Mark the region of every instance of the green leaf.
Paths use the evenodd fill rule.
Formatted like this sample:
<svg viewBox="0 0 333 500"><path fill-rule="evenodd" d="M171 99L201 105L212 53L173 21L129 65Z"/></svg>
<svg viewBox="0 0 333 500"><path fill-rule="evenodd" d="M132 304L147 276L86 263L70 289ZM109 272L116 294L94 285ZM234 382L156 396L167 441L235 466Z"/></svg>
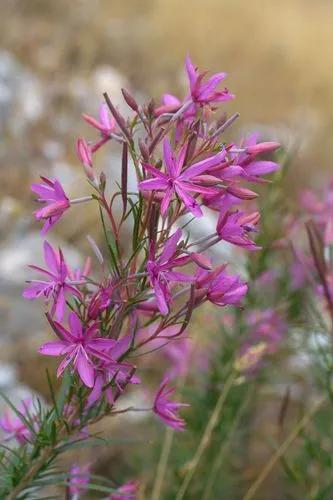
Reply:
<svg viewBox="0 0 333 500"><path fill-rule="evenodd" d="M58 415L62 415L64 406L66 402L69 390L73 382L72 376L71 375L68 369L66 369L62 377L62 381L58 396L56 403L57 411L58 411Z"/></svg>
<svg viewBox="0 0 333 500"><path fill-rule="evenodd" d="M105 222L102 209L99 207L102 224L104 235L109 252L111 260L111 269L117 270L116 271L118 275L120 275L119 268L117 263L117 259L118 251L115 244L113 235L111 231L106 228Z"/></svg>

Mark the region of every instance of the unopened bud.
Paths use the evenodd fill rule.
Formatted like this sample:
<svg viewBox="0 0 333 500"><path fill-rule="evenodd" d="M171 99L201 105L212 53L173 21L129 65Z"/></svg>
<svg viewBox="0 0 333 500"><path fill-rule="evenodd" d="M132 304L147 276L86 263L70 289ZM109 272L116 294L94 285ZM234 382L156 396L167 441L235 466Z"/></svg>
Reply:
<svg viewBox="0 0 333 500"><path fill-rule="evenodd" d="M139 148L144 161L148 162L149 158L149 151L147 146L144 141L140 138L138 142Z"/></svg>
<svg viewBox="0 0 333 500"><path fill-rule="evenodd" d="M92 167L92 156L91 149L88 144L86 140L82 138L77 139L76 148L77 155L80 161L85 165Z"/></svg>
<svg viewBox="0 0 333 500"><path fill-rule="evenodd" d="M100 179L99 184L100 189L103 193L105 191L106 181L106 176L104 172L102 171L100 175Z"/></svg>
<svg viewBox="0 0 333 500"><path fill-rule="evenodd" d="M86 140L82 138L77 139L76 148L77 155L83 166L87 176L90 180L94 180L95 176L94 175L92 159L92 152Z"/></svg>
<svg viewBox="0 0 333 500"><path fill-rule="evenodd" d="M254 199L258 197L258 194L251 190L246 188L234 186L230 186L227 188L227 192L232 195L240 199L245 200L250 200Z"/></svg>
<svg viewBox="0 0 333 500"><path fill-rule="evenodd" d="M131 109L137 112L138 110L138 105L135 99L126 89L122 88L121 90L125 101Z"/></svg>
<svg viewBox="0 0 333 500"><path fill-rule="evenodd" d="M276 150L280 148L280 144L277 142L263 142L261 143L250 146L249 145L246 149L246 153L251 154L257 154L275 151Z"/></svg>
<svg viewBox="0 0 333 500"><path fill-rule="evenodd" d="M149 116L153 116L154 115L155 103L153 99L151 99L148 104L147 109L147 113Z"/></svg>

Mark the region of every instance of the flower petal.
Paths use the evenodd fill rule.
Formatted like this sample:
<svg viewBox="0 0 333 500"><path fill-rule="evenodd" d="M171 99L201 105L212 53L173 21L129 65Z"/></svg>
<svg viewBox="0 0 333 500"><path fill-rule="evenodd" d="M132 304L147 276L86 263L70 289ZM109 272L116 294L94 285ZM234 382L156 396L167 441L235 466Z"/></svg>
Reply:
<svg viewBox="0 0 333 500"><path fill-rule="evenodd" d="M83 349L81 348L78 353L76 360L76 367L78 371L80 377L83 383L88 387L93 387L94 385L94 368L88 358L88 357Z"/></svg>
<svg viewBox="0 0 333 500"><path fill-rule="evenodd" d="M182 235L182 231L181 229L177 229L168 239L165 243L164 248L158 260L160 264L169 261L176 251L177 247L177 244Z"/></svg>
<svg viewBox="0 0 333 500"><path fill-rule="evenodd" d="M59 341L55 341L53 342L49 342L42 344L38 350L38 352L41 354L52 356L59 356L67 353L70 348L71 350L71 346L70 346L65 342Z"/></svg>
<svg viewBox="0 0 333 500"><path fill-rule="evenodd" d="M83 330L81 321L75 312L71 312L68 317L68 321L72 335L76 338L78 338L82 336L82 332Z"/></svg>
<svg viewBox="0 0 333 500"><path fill-rule="evenodd" d="M59 259L55 251L51 245L46 241L44 241L43 250L44 248L44 259L47 265L52 272L57 275L58 273L58 269Z"/></svg>

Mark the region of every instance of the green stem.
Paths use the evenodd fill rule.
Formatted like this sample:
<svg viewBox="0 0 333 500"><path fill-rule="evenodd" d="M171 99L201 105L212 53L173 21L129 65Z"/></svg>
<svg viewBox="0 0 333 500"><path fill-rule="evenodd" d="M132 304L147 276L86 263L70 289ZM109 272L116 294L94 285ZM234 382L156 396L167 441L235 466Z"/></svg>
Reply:
<svg viewBox="0 0 333 500"><path fill-rule="evenodd" d="M182 500L194 475L204 452L209 445L211 440L212 434L218 422L222 408L233 385L238 372L232 371L227 379L219 398L218 399L204 432L198 447L190 463L186 474L182 484L176 496L176 500Z"/></svg>
<svg viewBox="0 0 333 500"><path fill-rule="evenodd" d="M215 459L208 478L204 492L203 496L203 500L209 500L211 497L211 491L217 474L222 464L225 454L228 450L231 443L233 437L236 431L249 401L250 395L248 394L244 399L238 411L227 436L223 441ZM250 390L251 394L254 391Z"/></svg>
<svg viewBox="0 0 333 500"><path fill-rule="evenodd" d="M155 482L154 482L151 500L159 500L161 494L166 468L172 445L174 434L175 431L171 428L169 426L166 430L161 454L157 469Z"/></svg>

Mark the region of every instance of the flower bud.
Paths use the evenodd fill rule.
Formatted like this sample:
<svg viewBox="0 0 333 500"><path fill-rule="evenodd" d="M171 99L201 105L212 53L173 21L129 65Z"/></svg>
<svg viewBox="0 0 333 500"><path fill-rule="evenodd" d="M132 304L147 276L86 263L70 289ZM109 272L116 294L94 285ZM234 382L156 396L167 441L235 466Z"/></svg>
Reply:
<svg viewBox="0 0 333 500"><path fill-rule="evenodd" d="M144 161L148 162L149 158L149 151L147 146L144 141L143 141L141 137L138 142L139 148L142 156L144 160Z"/></svg>
<svg viewBox="0 0 333 500"><path fill-rule="evenodd" d="M249 145L246 149L246 153L251 154L257 154L275 151L276 150L280 148L280 144L277 142L263 142L261 143L250 146Z"/></svg>
<svg viewBox="0 0 333 500"><path fill-rule="evenodd" d="M126 89L122 88L121 90L125 101L132 110L137 112L138 110L138 105L135 99Z"/></svg>
<svg viewBox="0 0 333 500"><path fill-rule="evenodd" d="M230 194L240 199L245 200L250 200L254 199L258 197L258 194L251 190L246 188L234 186L229 186L226 191Z"/></svg>
<svg viewBox="0 0 333 500"><path fill-rule="evenodd" d="M86 140L82 138L77 139L76 148L77 155L83 166L87 176L90 180L94 180L94 175L92 159L92 152Z"/></svg>

